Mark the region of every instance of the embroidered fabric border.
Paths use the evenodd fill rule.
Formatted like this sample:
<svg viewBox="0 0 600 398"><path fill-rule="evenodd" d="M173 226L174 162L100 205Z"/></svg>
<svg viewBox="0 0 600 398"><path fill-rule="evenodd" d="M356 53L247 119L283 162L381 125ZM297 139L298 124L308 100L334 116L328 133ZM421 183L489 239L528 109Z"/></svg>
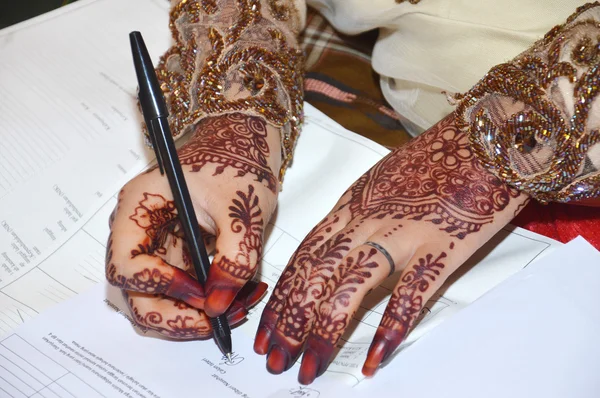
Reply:
<svg viewBox="0 0 600 398"><path fill-rule="evenodd" d="M303 55L296 42L296 37L300 27L300 15L291 2L284 4L279 0L182 0L173 6L170 15L170 27L175 44L162 56L156 69L169 109L169 121L175 138L180 137L201 120L207 117L236 112L242 112L262 117L269 123L281 129L282 163L279 177L282 181L285 170L291 161L296 140L300 132L303 119Z"/></svg>
<svg viewBox="0 0 600 398"><path fill-rule="evenodd" d="M600 155L600 118L596 116L600 110L600 106L594 102L600 89L600 2L594 2L581 7L562 25L556 26L530 49L509 62L494 67L468 93L453 96L453 100L459 101L456 110L459 127L468 132L473 150L486 168L504 181L543 202L553 201L564 202L600 196L600 173L597 167Z"/></svg>

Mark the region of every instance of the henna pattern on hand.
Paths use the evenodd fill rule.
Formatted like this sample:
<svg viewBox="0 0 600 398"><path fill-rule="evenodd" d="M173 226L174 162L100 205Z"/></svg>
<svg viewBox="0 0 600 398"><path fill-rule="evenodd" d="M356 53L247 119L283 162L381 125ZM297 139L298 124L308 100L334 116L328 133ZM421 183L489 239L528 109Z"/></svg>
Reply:
<svg viewBox="0 0 600 398"><path fill-rule="evenodd" d="M322 339L326 341L333 347L337 342L349 324L352 314L349 314L343 310L348 306L353 294L357 292L359 285L363 285L366 281L372 277L372 270L380 266L373 258L377 253L377 249L372 248L367 252L360 251L355 258L351 256L346 257L344 264L336 268L333 274L329 280L316 314L315 328L314 333Z"/></svg>
<svg viewBox="0 0 600 398"><path fill-rule="evenodd" d="M271 346L279 345L284 347L289 356L279 369L269 368L271 372L278 373L291 367L302 350L302 345L313 325L319 303L333 293L332 287L327 288L331 278L336 271L336 266L350 250L351 239L347 236L354 231L349 230L344 233L339 233L331 239L325 240L324 235L329 234L341 220L338 216L331 216L326 218L309 233L280 278L264 311L261 320L261 325L255 346L258 352L267 353L266 341L271 338L272 332L276 330Z"/></svg>
<svg viewBox="0 0 600 398"><path fill-rule="evenodd" d="M147 236L146 240L138 245L138 248L131 251L133 257L142 254L165 254L167 249L165 245L167 238L171 235L173 239L173 246L176 246L179 239L183 237L183 233L181 229L174 201L168 201L162 195L147 193L143 194L144 199L139 202L139 206L135 208L135 213L128 218L135 222L140 228L144 229Z"/></svg>
<svg viewBox="0 0 600 398"><path fill-rule="evenodd" d="M185 300L196 305L202 305L204 298L203 292L196 286L190 286L191 277L185 271L167 264L161 256L167 254L168 244L175 248L179 243L183 244L183 235L177 215L174 202L166 200L162 195L144 192L133 214L129 216L129 220L133 221L138 227L144 230L146 237L130 253L130 257L125 261L131 261L140 256L149 256L149 265L127 275L124 274L124 265L115 263L113 249L113 235L111 230L107 246L106 259L106 276L109 283L122 289L152 294L165 294ZM185 264L185 245L182 253ZM120 205L122 194L120 194L117 209ZM151 260L154 258L160 261Z"/></svg>
<svg viewBox="0 0 600 398"><path fill-rule="evenodd" d="M295 266L292 272L284 272L280 280L283 280L282 285L278 284L275 289L274 298L279 296L280 300L271 300L266 308L277 313L284 311L277 324L277 328L284 336L289 337L299 342L306 336L306 332L311 328L315 305L315 300L321 300L324 296L329 277L335 270L334 265L343 258L350 248L351 239L344 234L339 234L333 239L323 242L323 237L318 233L324 231L330 231L332 225L340 220L336 217L329 222L324 222L309 235L292 262Z"/></svg>
<svg viewBox="0 0 600 398"><path fill-rule="evenodd" d="M337 267L327 284L322 298L317 307L316 317L312 331L308 337L304 349L304 355L299 374L299 380L301 384L310 384L317 377L324 373L332 358L336 346L344 332L349 325L355 310L350 308L352 298L358 291L360 286L366 283L373 276L372 272L381 265L373 258L378 253L377 249L371 247L367 251L360 250L356 256L348 256L345 260L343 265Z"/></svg>
<svg viewBox="0 0 600 398"><path fill-rule="evenodd" d="M233 261L225 256L220 257L220 261L216 261L215 265L231 276L245 281L249 279L253 276L258 260L262 251L263 229L264 222L262 218L262 211L259 205L259 200L255 193L253 185L248 185L248 195L241 191L237 191L238 199L233 199L233 205L229 207L231 222L231 231L237 234L242 232L243 238L239 244L239 251Z"/></svg>
<svg viewBox="0 0 600 398"><path fill-rule="evenodd" d="M351 248L361 244L352 236L355 231L369 231L362 223L381 223L376 230L386 239L394 239L408 223L421 221L447 234L450 250L454 249L454 243L480 231L484 225L493 222L497 213L506 209L510 202L521 195L517 190L507 186L480 165L470 149L467 136L455 127L454 116L450 115L428 131L405 146L397 149L364 174L343 196L338 207L308 234L282 274L263 313L255 342L255 350L260 354L268 354L267 369L276 374L289 369L304 349L305 354L300 371L300 381L309 383L326 368L335 344L350 323L353 313L341 303L348 303L358 290L360 284L366 283L377 264L368 260L378 251L374 248L363 250L356 260L350 257L343 260ZM421 310L424 293L445 266L441 261L447 255L443 253L436 258L427 254L410 272L403 274L401 287L390 300L390 314L386 315L383 324L400 330L392 338L399 345ZM340 275L352 268L354 283L345 283ZM340 301L330 301L340 290L345 292ZM391 313L401 313L401 318L392 318Z"/></svg>
<svg viewBox="0 0 600 398"><path fill-rule="evenodd" d="M418 264L414 264L411 270L405 273L401 279L402 284L396 287L390 300L381 322L381 326L396 331L398 338L393 339L400 341L405 337L413 323L418 316L423 306L423 295L429 288L431 283L435 281L437 277L443 269L445 265L440 261L447 256L443 251L435 260L432 254L427 254L425 258L420 258Z"/></svg>
<svg viewBox="0 0 600 398"><path fill-rule="evenodd" d="M394 290L383 315L382 320L371 345L363 370L364 375L372 375L379 364L388 358L405 338L413 324L420 314L424 304L424 297L431 285L441 273L445 266L442 260L447 257L446 252L442 252L436 257L429 253L423 258L419 258L418 263L413 265L412 268L404 271L399 282Z"/></svg>
<svg viewBox="0 0 600 398"><path fill-rule="evenodd" d="M237 190L237 198L232 199L232 204L229 208L231 221L230 230L236 235L243 235L239 241L237 253L234 258L219 252L218 248L210 271L206 286L208 297L206 311L223 312L244 284L254 276L262 251L263 245L264 223L263 216L258 197L252 185L248 185L248 193Z"/></svg>
<svg viewBox="0 0 600 398"><path fill-rule="evenodd" d="M186 340L211 337L211 330L208 320L203 312L196 310L198 316L194 317L187 315L175 315L173 319L165 319L164 315L157 311L150 311L142 314L131 297L128 299L128 305L135 321L138 325L174 339ZM174 300L173 304L179 311L193 308L178 300Z"/></svg>
<svg viewBox="0 0 600 398"><path fill-rule="evenodd" d="M197 172L208 165L212 164L217 165L213 175L219 175L227 168L237 169L237 176L242 177L249 173L256 175L256 181L264 183L272 192L276 194L277 180L269 166L268 161L270 151L267 139L267 124L262 118L237 113L203 119L196 127L196 135L180 149L179 154L181 165L191 165L191 172Z"/></svg>
<svg viewBox="0 0 600 398"><path fill-rule="evenodd" d="M441 230L445 231L460 239L480 230L482 226L493 221L495 212L502 211L509 203L511 199L520 196L519 191L504 184L482 167L472 153L467 136L455 127L453 114L422 135L390 154L359 179L351 189L353 197L343 206L348 206L354 218L360 218L425 220L440 226Z"/></svg>

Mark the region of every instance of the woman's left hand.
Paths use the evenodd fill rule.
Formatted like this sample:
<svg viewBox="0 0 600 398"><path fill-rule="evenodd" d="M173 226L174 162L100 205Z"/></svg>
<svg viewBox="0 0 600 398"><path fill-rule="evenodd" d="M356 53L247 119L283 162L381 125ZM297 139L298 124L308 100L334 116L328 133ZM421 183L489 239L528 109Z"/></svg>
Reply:
<svg viewBox="0 0 600 398"><path fill-rule="evenodd" d="M467 136L456 128L452 114L418 138L391 153L365 174L346 191L332 211L306 237L292 258L276 286L262 316L254 346L256 352L267 356L267 369L276 374L288 370L304 351L298 381L309 384L326 370L338 341L345 331L364 296L394 272L401 273L369 351L363 370L364 375L371 376L382 361L389 357L405 338L426 303L449 276L469 257L517 214L527 200L527 196L504 184L481 166L471 151Z"/></svg>

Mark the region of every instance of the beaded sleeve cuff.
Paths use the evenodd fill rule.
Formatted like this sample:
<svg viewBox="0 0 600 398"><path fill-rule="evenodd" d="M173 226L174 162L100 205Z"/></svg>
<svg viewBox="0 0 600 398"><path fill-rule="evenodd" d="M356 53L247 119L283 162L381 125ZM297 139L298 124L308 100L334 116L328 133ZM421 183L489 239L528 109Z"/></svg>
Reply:
<svg viewBox="0 0 600 398"><path fill-rule="evenodd" d="M184 134L204 118L228 113L241 112L261 117L281 130L282 166L280 172L280 181L292 157L294 146L302 124L303 88L303 56L296 39L303 22L304 14L289 0L182 0L174 3L170 15L170 27L175 44L162 56L157 67L157 74L169 108L169 120L175 139Z"/></svg>
<svg viewBox="0 0 600 398"><path fill-rule="evenodd" d="M531 48L511 61L494 67L466 94L453 96L459 102L456 110L458 126L468 133L473 150L486 168L505 182L543 202L554 201L562 202L599 197L600 190L600 101L596 100L600 89L600 2L594 2L581 7L562 25L555 27Z"/></svg>

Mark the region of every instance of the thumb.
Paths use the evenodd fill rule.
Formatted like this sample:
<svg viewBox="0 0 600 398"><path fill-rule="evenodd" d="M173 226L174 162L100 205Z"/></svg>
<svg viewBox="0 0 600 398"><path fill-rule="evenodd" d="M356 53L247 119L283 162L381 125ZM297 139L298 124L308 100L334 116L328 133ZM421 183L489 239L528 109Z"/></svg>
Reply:
<svg viewBox="0 0 600 398"><path fill-rule="evenodd" d="M254 191L254 187L249 184L247 194L239 190L228 209L227 216L221 220L217 220L218 230L216 245L216 252L205 287L207 295L205 306L205 311L209 317L215 317L225 312L231 304L239 291L254 275L262 252L264 225L263 214L259 205L259 200Z"/></svg>

